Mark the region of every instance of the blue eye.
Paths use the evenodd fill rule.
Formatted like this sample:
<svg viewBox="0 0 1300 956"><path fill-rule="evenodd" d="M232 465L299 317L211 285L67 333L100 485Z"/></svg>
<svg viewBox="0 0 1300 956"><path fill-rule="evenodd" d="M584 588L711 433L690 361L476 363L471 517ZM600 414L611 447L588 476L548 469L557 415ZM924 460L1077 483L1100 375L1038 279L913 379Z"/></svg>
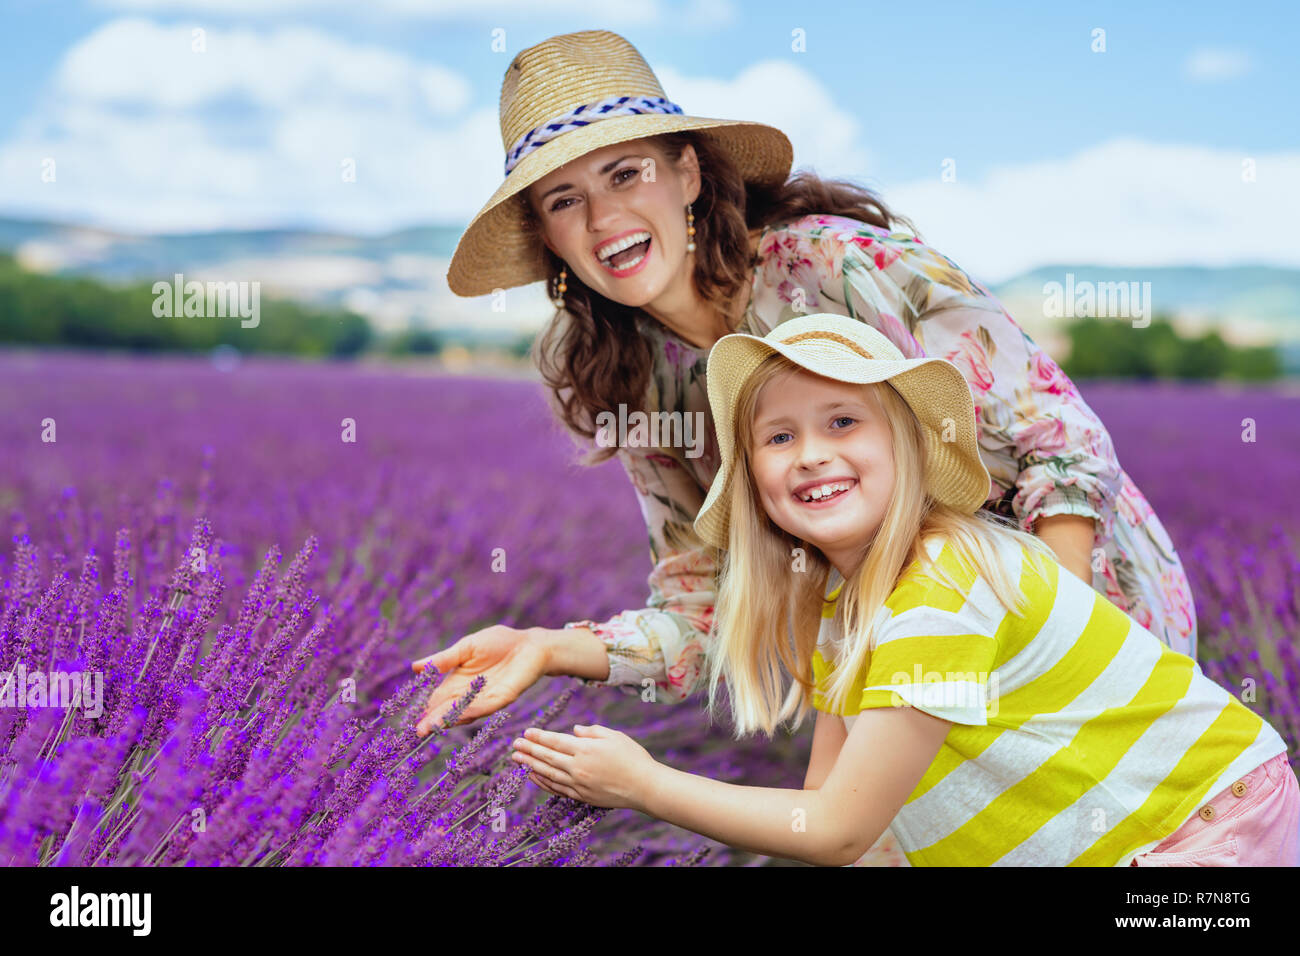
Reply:
<svg viewBox="0 0 1300 956"><path fill-rule="evenodd" d="M856 422L856 419L846 415L837 417L834 421L836 422L845 421L852 422Z"/></svg>
<svg viewBox="0 0 1300 956"><path fill-rule="evenodd" d="M788 431L783 433L778 433L768 440L769 445L773 443L782 444L774 441L778 438L784 435L789 435Z"/></svg>

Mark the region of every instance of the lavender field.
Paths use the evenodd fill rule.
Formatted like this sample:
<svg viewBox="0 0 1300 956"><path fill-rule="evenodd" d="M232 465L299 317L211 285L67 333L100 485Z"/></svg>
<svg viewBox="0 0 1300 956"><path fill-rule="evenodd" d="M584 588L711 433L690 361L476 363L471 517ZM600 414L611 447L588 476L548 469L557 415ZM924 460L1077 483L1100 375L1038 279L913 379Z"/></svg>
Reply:
<svg viewBox="0 0 1300 956"><path fill-rule="evenodd" d="M152 359L0 352L0 669L104 672L102 715L52 708L0 707L0 864L250 864L759 865L770 862L627 811L604 811L539 791L508 758L509 742L526 727L598 723L625 730L666 764L741 784L799 787L810 746L811 724L792 737L734 742L725 723L709 727L700 701L668 706L564 677L542 681L505 712L421 741L411 727L434 677L413 677L408 663L490 623L557 626L643 604L650 561L637 499L617 462L592 470L569 465L572 445L553 423L537 385L261 359L224 371L198 358ZM1300 472L1300 400L1269 391L1084 383L1082 393L1111 429L1122 462L1162 518L1189 569L1200 625L1199 661L1209 676L1247 697L1295 749L1300 740L1300 670L1293 643L1300 626L1300 517L1290 498ZM344 418L355 421L355 442L341 441ZM1243 419L1253 420L1254 441L1243 441ZM507 570L491 569L502 548Z"/></svg>

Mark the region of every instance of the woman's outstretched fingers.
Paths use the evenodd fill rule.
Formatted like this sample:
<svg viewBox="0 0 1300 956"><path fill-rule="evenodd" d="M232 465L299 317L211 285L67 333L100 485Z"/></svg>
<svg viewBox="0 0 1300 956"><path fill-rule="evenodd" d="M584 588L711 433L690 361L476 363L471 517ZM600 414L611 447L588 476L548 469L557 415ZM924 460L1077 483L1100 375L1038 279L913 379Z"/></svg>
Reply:
<svg viewBox="0 0 1300 956"><path fill-rule="evenodd" d="M441 726L445 716L453 707L462 694L449 695L440 687L431 694L426 709L416 724L416 733L422 736ZM477 712L472 703L452 726L460 726L478 718L483 710L479 708Z"/></svg>
<svg viewBox="0 0 1300 956"><path fill-rule="evenodd" d="M417 673L423 673L425 667L431 665L440 673L444 674L462 664L469 656L471 652L471 646L469 636L461 638L450 646L416 661L412 662L412 668Z"/></svg>
<svg viewBox="0 0 1300 956"><path fill-rule="evenodd" d="M417 735L422 737L427 735L432 730L440 716L427 712L426 712L417 723L415 728Z"/></svg>
<svg viewBox="0 0 1300 956"><path fill-rule="evenodd" d="M443 697L439 703L433 703L435 697L431 695L431 705L416 725L417 734L422 735L440 726L448 712L452 709L463 694L459 693L450 698L435 691L434 695ZM452 726L460 726L471 722L492 710L476 699L462 713Z"/></svg>
<svg viewBox="0 0 1300 956"><path fill-rule="evenodd" d="M443 677L429 694L425 711L416 725L416 733L423 736L433 729L445 713L463 693L455 681L449 680L450 672L465 662L471 654L471 645L468 637L463 637L447 648L412 663L412 669L422 675L427 667L431 666Z"/></svg>
<svg viewBox="0 0 1300 956"><path fill-rule="evenodd" d="M416 734L423 735L440 726L445 716L454 706L460 695L449 699L444 695L440 695L436 689L430 700L430 705L416 725ZM470 713L471 709L467 708L455 725L461 725L478 716ZM440 696L440 701L435 703Z"/></svg>
<svg viewBox="0 0 1300 956"><path fill-rule="evenodd" d="M452 726L460 726L468 724L488 714L492 713L503 705L498 696L494 696L485 689L466 706L459 717ZM466 688L462 688L448 704L439 708L438 713L439 718L449 711L464 694Z"/></svg>

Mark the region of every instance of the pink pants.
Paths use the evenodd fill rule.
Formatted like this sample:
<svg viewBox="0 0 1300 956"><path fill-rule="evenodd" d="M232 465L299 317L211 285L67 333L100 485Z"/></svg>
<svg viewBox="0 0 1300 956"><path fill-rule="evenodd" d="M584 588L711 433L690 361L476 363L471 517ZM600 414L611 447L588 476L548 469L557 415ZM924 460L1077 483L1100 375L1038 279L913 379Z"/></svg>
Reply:
<svg viewBox="0 0 1300 956"><path fill-rule="evenodd" d="M1284 752L1265 762L1227 788L1215 795L1175 832L1151 850L1135 857L1130 866L1300 866L1300 786Z"/></svg>

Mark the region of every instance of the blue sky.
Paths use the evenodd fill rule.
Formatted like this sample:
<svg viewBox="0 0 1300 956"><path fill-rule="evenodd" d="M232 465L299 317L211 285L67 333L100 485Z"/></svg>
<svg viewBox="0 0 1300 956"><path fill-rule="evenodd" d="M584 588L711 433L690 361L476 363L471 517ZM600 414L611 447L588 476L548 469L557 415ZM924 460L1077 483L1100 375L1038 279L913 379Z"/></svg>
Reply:
<svg viewBox="0 0 1300 956"><path fill-rule="evenodd" d="M962 260L992 279L1050 260L1150 264L1262 262L1300 266L1300 244L1291 239L1300 210L1300 125L1293 119L1300 81L1297 4L969 3L886 4L652 0L623 4L502 0L98 0L86 3L1 0L0 15L10 42L0 63L0 215L51 218L137 232L290 225L373 232L430 222L463 224L501 179L496 107L502 73L514 52L555 33L606 27L628 37L650 61L671 97L688 113L762 120L785 129L795 144L796 164L864 182L916 221L929 242L963 248ZM356 158L359 180L346 189L337 183L339 156ZM197 61L188 43L195 26L205 31L206 57ZM491 30L506 30L506 53L491 51ZM957 182L940 179L943 160L956 160ZM791 52L791 33L805 32L807 52ZM42 163L54 159L57 181L41 181ZM1105 29L1105 53L1091 50L1095 28Z"/></svg>

